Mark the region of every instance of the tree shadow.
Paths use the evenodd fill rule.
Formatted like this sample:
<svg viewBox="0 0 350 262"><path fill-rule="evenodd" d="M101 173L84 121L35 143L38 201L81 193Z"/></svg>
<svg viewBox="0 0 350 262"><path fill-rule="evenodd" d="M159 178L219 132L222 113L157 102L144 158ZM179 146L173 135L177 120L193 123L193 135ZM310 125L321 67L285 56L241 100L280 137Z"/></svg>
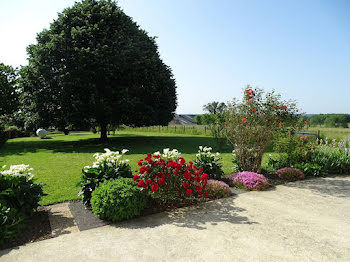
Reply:
<svg viewBox="0 0 350 262"><path fill-rule="evenodd" d="M314 193L319 194L325 197L330 196L342 198L350 198L350 175L344 176L337 175L337 176L326 177L322 178L314 178L302 181L298 181L293 183L288 183L284 186L290 187L294 187L304 189L309 189Z"/></svg>
<svg viewBox="0 0 350 262"><path fill-rule="evenodd" d="M191 136L144 136L136 134L123 134L111 137L107 143L103 143L97 138L92 138L70 141L60 140L59 136L49 140L25 140L13 141L4 145L0 150L0 157L8 155L21 155L27 153L34 153L41 150L48 150L53 152L68 153L89 153L102 152L107 147L112 150L120 150L124 148L129 149L131 154L144 154L148 152L153 152L161 150L164 148L176 149L185 154L192 154L197 152L199 145L212 146L214 151L218 151L216 144L215 139L211 137ZM228 153L232 152L232 148L230 145L226 145L219 151L223 153Z"/></svg>
<svg viewBox="0 0 350 262"><path fill-rule="evenodd" d="M167 224L174 225L178 227L182 227L193 228L199 230L206 230L208 225L215 226L222 222L225 222L235 224L256 224L256 222L251 221L246 217L239 214L246 210L233 205L235 196L199 204L184 208L180 208L173 210L144 217L141 217L126 221L112 224L116 227L132 229L152 228Z"/></svg>

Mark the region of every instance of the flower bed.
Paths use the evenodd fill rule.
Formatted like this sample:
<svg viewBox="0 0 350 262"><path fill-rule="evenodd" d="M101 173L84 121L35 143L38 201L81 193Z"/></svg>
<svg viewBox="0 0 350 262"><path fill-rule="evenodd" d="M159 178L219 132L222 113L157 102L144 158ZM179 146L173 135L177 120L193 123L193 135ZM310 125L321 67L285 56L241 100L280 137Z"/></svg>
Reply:
<svg viewBox="0 0 350 262"><path fill-rule="evenodd" d="M269 184L267 179L261 174L260 174L253 172L243 171L245 172L240 172L232 176L231 180L233 184L239 188L241 188L247 190L263 190L269 187Z"/></svg>

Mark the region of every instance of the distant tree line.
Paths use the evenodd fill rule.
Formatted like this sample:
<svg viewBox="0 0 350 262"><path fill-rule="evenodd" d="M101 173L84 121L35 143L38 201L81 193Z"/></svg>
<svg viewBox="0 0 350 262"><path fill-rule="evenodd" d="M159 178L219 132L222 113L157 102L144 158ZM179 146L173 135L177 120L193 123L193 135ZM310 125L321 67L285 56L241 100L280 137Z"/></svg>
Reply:
<svg viewBox="0 0 350 262"><path fill-rule="evenodd" d="M333 127L349 128L350 118L350 114L318 114L307 117L307 120L309 124L309 126L316 126Z"/></svg>

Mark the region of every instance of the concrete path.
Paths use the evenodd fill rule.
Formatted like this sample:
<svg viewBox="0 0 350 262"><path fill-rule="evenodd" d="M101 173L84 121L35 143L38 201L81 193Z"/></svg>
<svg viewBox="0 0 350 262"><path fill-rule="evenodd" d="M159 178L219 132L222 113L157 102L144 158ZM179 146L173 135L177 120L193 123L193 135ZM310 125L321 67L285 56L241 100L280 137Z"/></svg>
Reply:
<svg viewBox="0 0 350 262"><path fill-rule="evenodd" d="M12 249L0 251L0 261L142 261L299 261L337 261L350 261L350 177L339 177L313 179L276 187L272 190L263 192L248 192L228 198L170 212L153 215L116 224L64 235Z"/></svg>

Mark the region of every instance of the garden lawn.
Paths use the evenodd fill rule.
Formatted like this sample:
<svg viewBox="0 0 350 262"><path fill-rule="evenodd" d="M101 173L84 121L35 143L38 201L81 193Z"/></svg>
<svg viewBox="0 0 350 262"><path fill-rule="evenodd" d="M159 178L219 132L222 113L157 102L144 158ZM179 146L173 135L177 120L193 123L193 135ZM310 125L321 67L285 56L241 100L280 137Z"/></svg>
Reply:
<svg viewBox="0 0 350 262"><path fill-rule="evenodd" d="M38 182L44 182L46 185L44 190L48 195L43 198L41 204L46 205L62 201L76 199L80 188L78 184L82 167L87 165L91 165L93 161L93 154L97 152L103 152L106 147L112 150L121 150L125 148L130 150L127 155L133 170L137 170L137 161L145 156L146 153L151 152L160 151L164 148L177 149L181 152L187 161L193 160L198 149L198 145L203 145L212 146L214 150L217 150L214 139L210 137L179 134L169 134L132 132L122 131L118 131L115 136L110 136L109 142L105 144L100 143L98 134L86 133L72 133L67 136L60 134L49 135L49 139L40 139L36 137L10 139L0 150L0 165L29 164L34 170L35 177ZM227 145L221 150L224 163L224 170L226 174L232 172L231 156L232 148Z"/></svg>

